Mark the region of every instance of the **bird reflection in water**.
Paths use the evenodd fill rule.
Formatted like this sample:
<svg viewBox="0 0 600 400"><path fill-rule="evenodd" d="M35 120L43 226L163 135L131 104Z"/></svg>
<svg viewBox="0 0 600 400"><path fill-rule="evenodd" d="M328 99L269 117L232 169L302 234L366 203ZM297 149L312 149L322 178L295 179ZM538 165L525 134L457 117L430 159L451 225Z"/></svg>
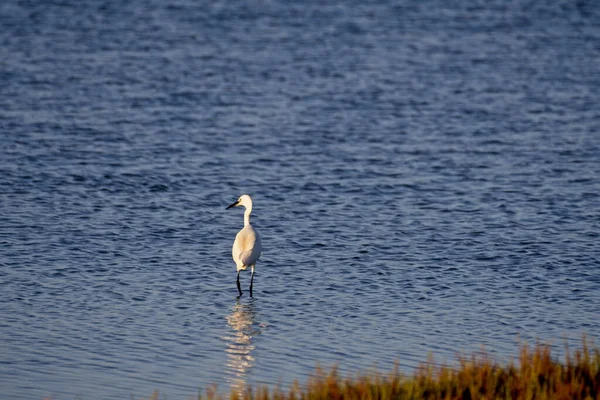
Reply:
<svg viewBox="0 0 600 400"><path fill-rule="evenodd" d="M261 333L260 327L255 323L256 315L253 300L246 304L241 304L238 300L234 306L231 313L226 317L228 324L231 329L228 335L222 338L227 342L227 348L226 350L228 359L226 367L228 374L227 379L230 384L231 391L241 394L246 387L248 374L255 362L253 354L255 347L253 343L253 338L257 335Z"/></svg>

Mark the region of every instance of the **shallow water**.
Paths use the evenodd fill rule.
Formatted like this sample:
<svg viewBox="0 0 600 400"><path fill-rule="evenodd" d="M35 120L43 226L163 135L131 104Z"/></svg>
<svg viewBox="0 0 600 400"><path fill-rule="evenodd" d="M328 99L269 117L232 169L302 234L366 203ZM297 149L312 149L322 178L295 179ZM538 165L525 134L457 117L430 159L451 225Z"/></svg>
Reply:
<svg viewBox="0 0 600 400"><path fill-rule="evenodd" d="M215 2L208 5L190 1L68 2L36 5L10 0L0 4L0 385L6 398L104 399L148 396L155 388L170 399L188 398L215 382L222 391L251 384L288 385L296 378L303 382L316 366L338 364L344 373L370 369L389 370L397 360L407 373L434 352L438 363L451 363L457 353L485 350L502 361L515 355L520 341L546 340L562 350L564 342L577 347L582 334L600 340L600 108L600 7L588 1L533 6L525 1L476 3L431 1L417 4L346 2ZM262 237L263 251L254 282L254 300L245 295L236 302L235 266L229 253L234 236L243 224L242 209L224 209L243 192L254 195L252 222ZM247 292L249 272L241 278Z"/></svg>

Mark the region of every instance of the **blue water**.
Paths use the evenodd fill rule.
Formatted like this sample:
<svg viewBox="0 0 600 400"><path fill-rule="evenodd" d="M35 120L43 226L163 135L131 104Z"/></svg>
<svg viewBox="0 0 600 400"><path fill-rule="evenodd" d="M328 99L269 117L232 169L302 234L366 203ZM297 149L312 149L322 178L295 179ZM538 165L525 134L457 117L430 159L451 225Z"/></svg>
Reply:
<svg viewBox="0 0 600 400"><path fill-rule="evenodd" d="M190 0L76 1L31 2L6 0L0 6L0 385L3 399L116 399L148 397L155 389L168 399L188 399L214 383L224 392L251 384L288 385L296 379L303 383L317 365L339 365L343 373L391 369L396 360L407 373L434 353L436 362L452 364L456 353L484 350L499 361L516 356L520 341L549 341L559 353L565 343L577 347L583 334L600 342L600 4L592 1L428 1L420 2L308 1L296 2L269 0L199 2ZM242 210L224 208L245 192L254 196L252 222L262 237L263 253L254 278L254 298L236 300L235 267L229 249L243 223ZM240 277L247 293L249 272Z"/></svg>

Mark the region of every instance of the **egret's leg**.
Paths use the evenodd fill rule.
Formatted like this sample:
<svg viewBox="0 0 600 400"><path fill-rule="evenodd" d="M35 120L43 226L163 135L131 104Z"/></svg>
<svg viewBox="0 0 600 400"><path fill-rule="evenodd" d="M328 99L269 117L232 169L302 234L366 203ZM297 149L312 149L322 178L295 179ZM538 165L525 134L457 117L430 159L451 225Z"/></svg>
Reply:
<svg viewBox="0 0 600 400"><path fill-rule="evenodd" d="M253 282L254 270L255 266L254 263L251 267L251 276L250 291L250 297L252 297Z"/></svg>
<svg viewBox="0 0 600 400"><path fill-rule="evenodd" d="M239 294L238 298L242 296L243 292L242 292L239 278L241 270L238 270L237 275L237 286L239 293Z"/></svg>

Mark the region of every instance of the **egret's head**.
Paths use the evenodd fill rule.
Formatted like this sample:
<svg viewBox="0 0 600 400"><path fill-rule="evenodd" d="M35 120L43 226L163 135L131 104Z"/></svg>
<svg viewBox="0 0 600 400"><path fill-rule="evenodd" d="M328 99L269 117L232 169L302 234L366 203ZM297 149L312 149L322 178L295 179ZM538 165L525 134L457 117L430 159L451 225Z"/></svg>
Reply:
<svg viewBox="0 0 600 400"><path fill-rule="evenodd" d="M252 201L249 195L245 194L241 196L240 196L238 200L227 207L226 209L233 208L231 207L243 206L247 208L247 209L251 209L252 205Z"/></svg>

